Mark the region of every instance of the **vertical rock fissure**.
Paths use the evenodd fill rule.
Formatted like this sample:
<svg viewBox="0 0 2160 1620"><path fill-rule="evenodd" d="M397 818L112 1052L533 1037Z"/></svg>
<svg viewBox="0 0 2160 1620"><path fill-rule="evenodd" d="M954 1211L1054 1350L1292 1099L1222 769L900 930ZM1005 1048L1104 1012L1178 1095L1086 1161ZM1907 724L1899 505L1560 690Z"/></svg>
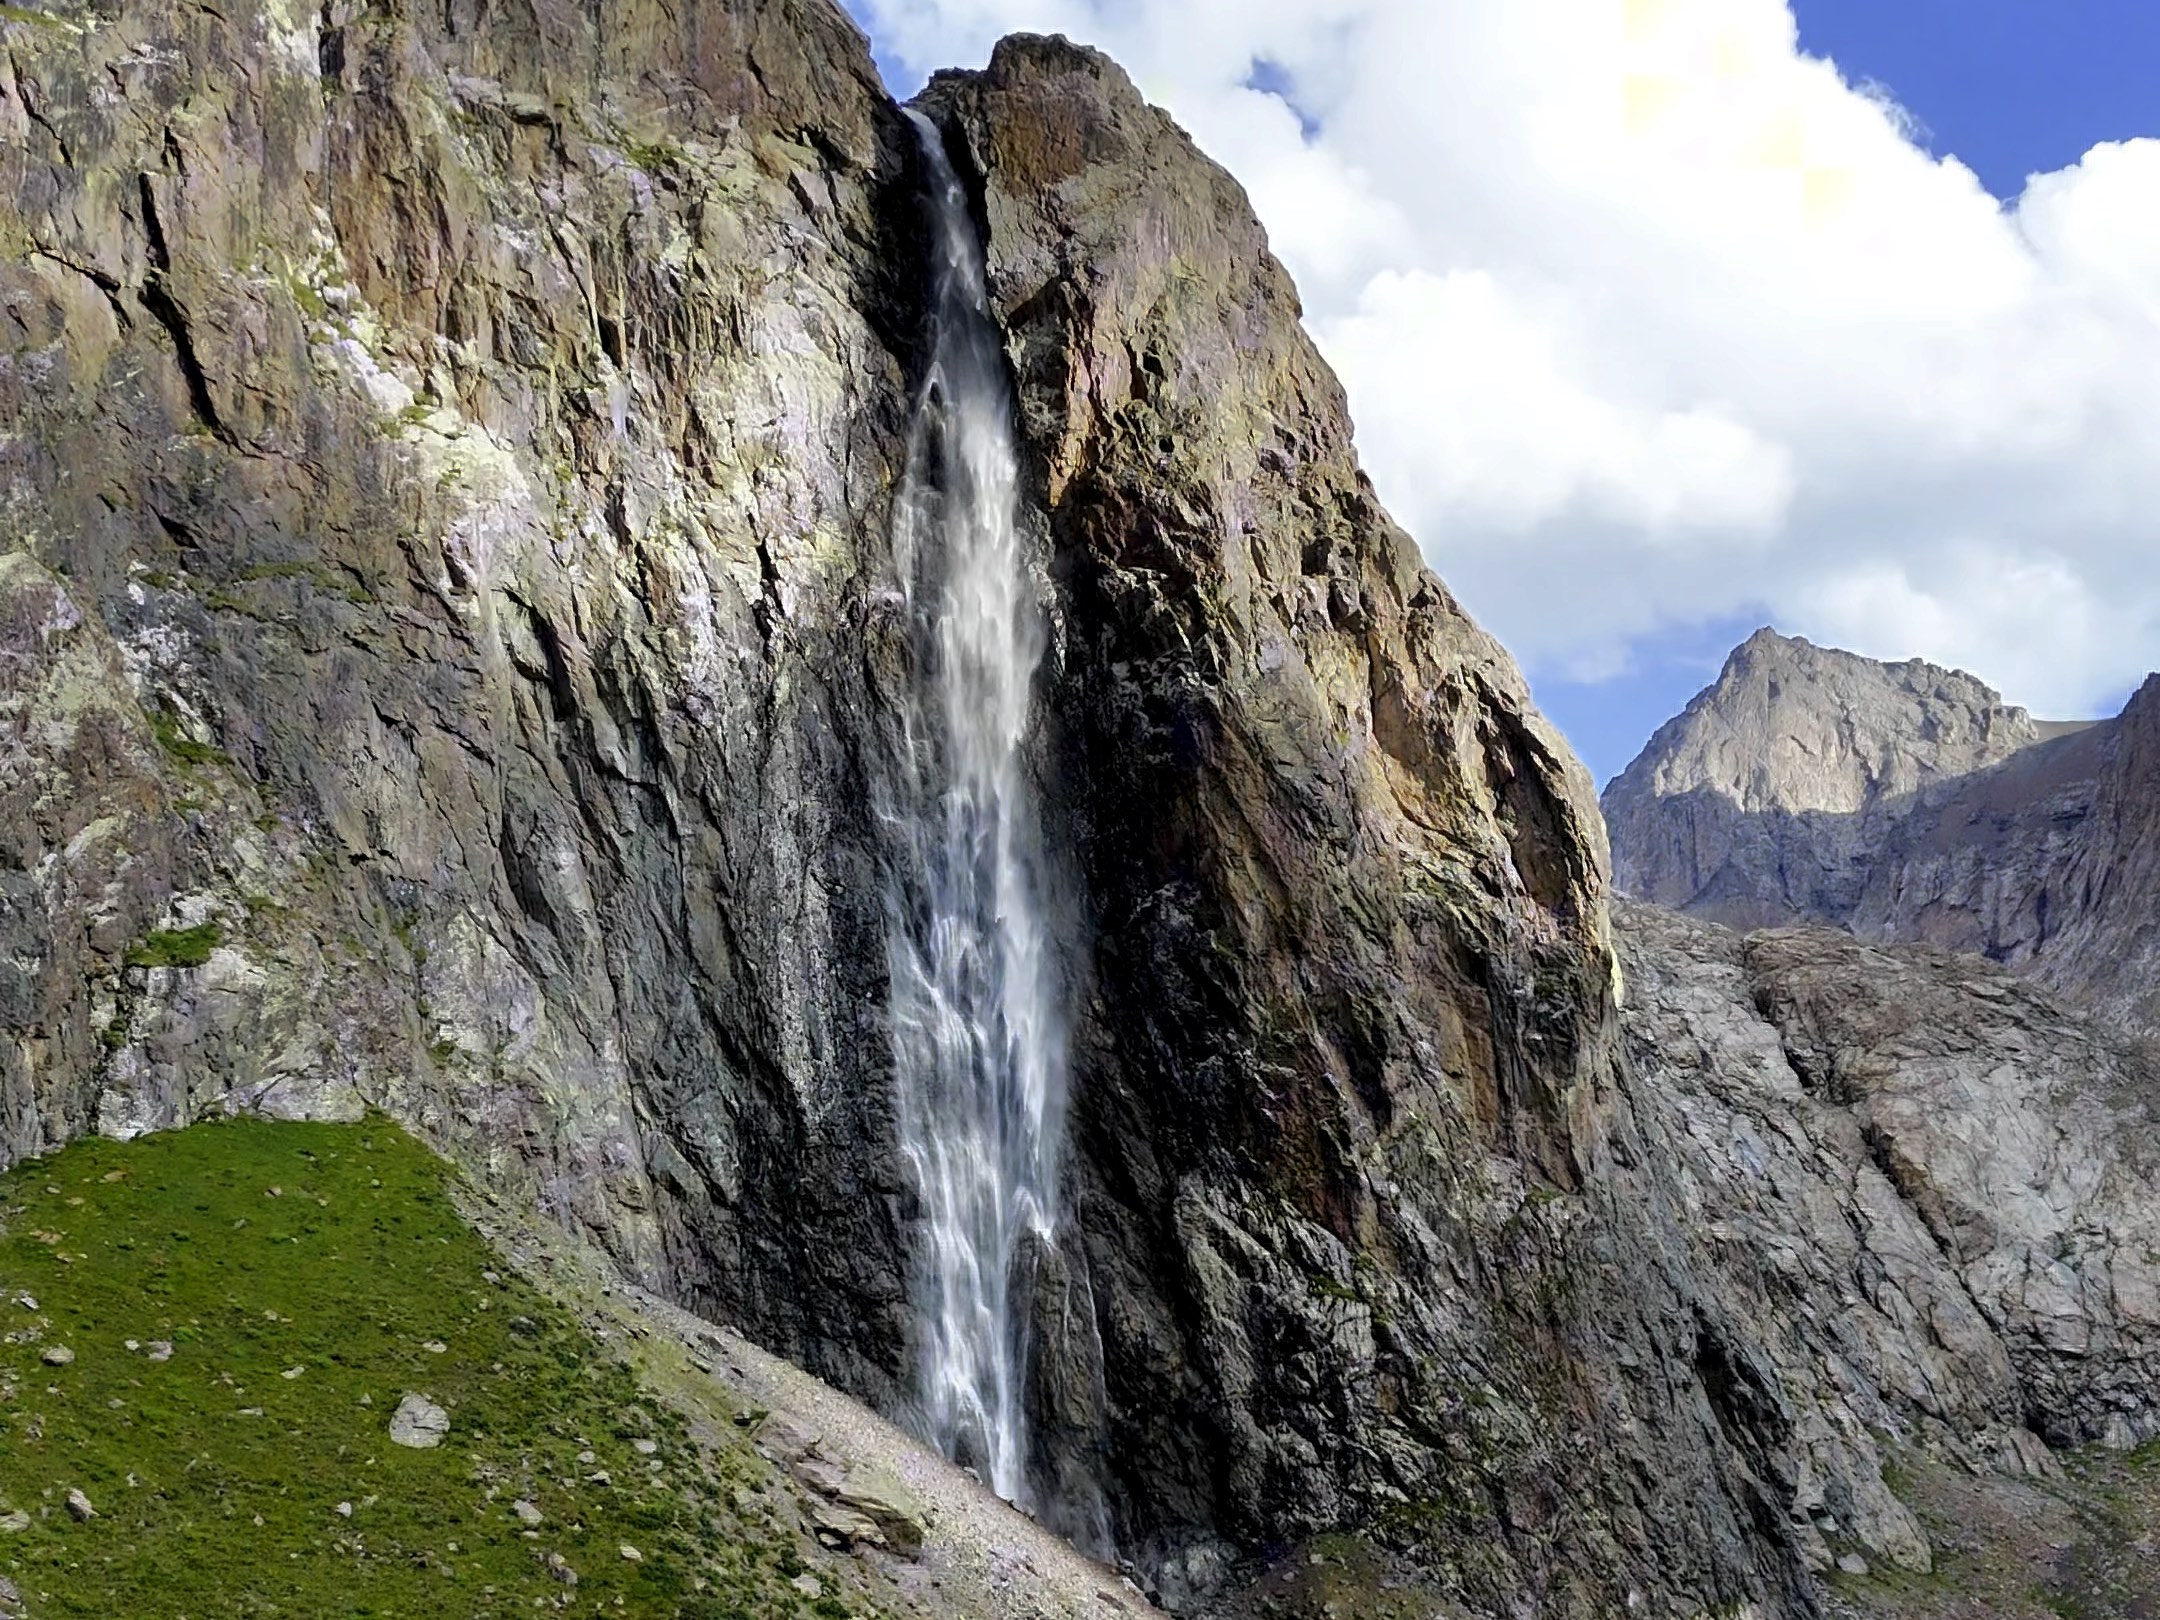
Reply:
<svg viewBox="0 0 2160 1620"><path fill-rule="evenodd" d="M889 881L887 946L898 1138L924 1210L916 1279L920 1421L929 1438L1011 1500L1032 1506L1025 1392L1027 1302L1022 1280L1055 1233L1066 1058L1043 902L1041 831L1025 755L1032 686L1045 644L1044 619L1022 548L1011 398L998 336L987 310L982 239L935 125L912 111L928 174L932 262L930 366L915 410L906 480L897 503L893 549L918 671L901 709L902 739L889 811L896 856Z"/></svg>

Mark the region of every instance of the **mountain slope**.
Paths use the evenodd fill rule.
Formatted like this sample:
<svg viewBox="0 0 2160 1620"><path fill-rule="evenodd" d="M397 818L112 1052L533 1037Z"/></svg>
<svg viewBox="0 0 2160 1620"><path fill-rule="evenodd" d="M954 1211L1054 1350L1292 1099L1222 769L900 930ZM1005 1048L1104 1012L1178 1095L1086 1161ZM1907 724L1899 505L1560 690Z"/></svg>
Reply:
<svg viewBox="0 0 2160 1620"><path fill-rule="evenodd" d="M1917 662L1887 665L1763 632L1736 651L1719 677L1604 792L1618 887L1648 900L1744 927L1805 919L1847 928L1866 938L1928 941L2009 964L2131 1027L2154 1027L2155 914L2160 914L2160 840L2150 807L2160 789L2160 683L2148 683L2118 718L2086 725L2035 722L1970 677Z"/></svg>
<svg viewBox="0 0 2160 1620"><path fill-rule="evenodd" d="M995 1620L1146 1612L1136 1593L1071 1553L955 1470L793 1369L779 1369L735 1337L614 1287L569 1245L490 1208L387 1119L344 1125L238 1121L119 1142L85 1142L0 1176L0 1615L528 1614L538 1607L694 1620L824 1620L877 1615ZM400 1444L397 1413L417 1393L438 1407L443 1427L430 1446ZM82 1492L89 1516L68 1511L68 1491Z"/></svg>
<svg viewBox="0 0 2160 1620"><path fill-rule="evenodd" d="M1700 1274L1747 1333L1730 1373L1763 1409L1786 1457L1794 1523L1840 1614L2133 1614L2160 1571L2149 1469L2160 1432L2160 1180L2160 1073L2151 1054L1993 964L1926 946L1873 946L1819 927L1742 934L1650 907L1623 902L1615 917L1630 988L1626 1027L1634 1089L1661 1181L1681 1208ZM2038 1516L2051 1525L2044 1539L2016 1527Z"/></svg>

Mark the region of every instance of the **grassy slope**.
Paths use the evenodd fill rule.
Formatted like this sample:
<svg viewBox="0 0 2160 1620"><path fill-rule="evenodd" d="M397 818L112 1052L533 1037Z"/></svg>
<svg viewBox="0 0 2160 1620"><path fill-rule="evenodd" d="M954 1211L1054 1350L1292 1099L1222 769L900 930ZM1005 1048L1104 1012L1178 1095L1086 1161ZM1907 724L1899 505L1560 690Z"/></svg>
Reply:
<svg viewBox="0 0 2160 1620"><path fill-rule="evenodd" d="M1863 1577L1833 1576L1826 1611L1837 1620L2160 1620L2160 1444L2125 1455L2094 1448L2061 1456L2061 1477L2024 1481L1918 1460L1898 1475L1899 1495L1919 1513L1936 1549L1936 1570L1925 1577L1878 1569Z"/></svg>
<svg viewBox="0 0 2160 1620"><path fill-rule="evenodd" d="M800 1594L791 1542L744 1523L728 1505L737 1474L752 1484L756 1458L706 1454L569 1315L511 1274L454 1211L441 1164L391 1123L348 1126L239 1121L121 1143L90 1140L0 1178L0 1519L26 1512L29 1527L0 1531L0 1566L36 1617L407 1617L443 1620L550 1613L670 1616L686 1620L847 1614L839 1601ZM387 1420L406 1392L425 1393L452 1414L448 1439L425 1452L390 1443ZM86 1492L98 1516L79 1524L65 1508L70 1488ZM520 1498L546 1515L531 1533L511 1511ZM43 1360L55 1345L75 1354L65 1366ZM172 1343L169 1361L148 1358L155 1341Z"/></svg>

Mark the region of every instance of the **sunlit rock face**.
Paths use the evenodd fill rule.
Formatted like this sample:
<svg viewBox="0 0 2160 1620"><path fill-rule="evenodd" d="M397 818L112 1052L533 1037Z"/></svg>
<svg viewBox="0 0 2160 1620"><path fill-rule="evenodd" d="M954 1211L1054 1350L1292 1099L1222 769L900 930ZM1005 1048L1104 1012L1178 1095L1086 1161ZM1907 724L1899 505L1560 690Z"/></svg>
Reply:
<svg viewBox="0 0 2160 1620"><path fill-rule="evenodd" d="M2119 718L2090 724L2037 722L1970 676L1917 661L1888 665L1764 630L1735 651L1722 672L1604 793L1618 887L1646 900L1744 928L1805 920L1847 928L1865 938L1930 942L1995 958L2133 1029L2152 1029L2160 1017L2160 833L2152 807L2160 796L2160 684L2148 683Z"/></svg>
<svg viewBox="0 0 2160 1620"><path fill-rule="evenodd" d="M8 769L0 774L0 1154L22 1155L84 1129L138 1130L229 1105L318 1115L387 1106L485 1173L605 1240L625 1265L866 1390L889 1389L907 1333L905 1179L889 1150L877 833L863 788L903 672L887 607L890 493L904 460L922 261L909 136L850 24L830 5L306 6L69 5L42 23L8 13L0 119L11 161L0 278L7 547L0 597Z"/></svg>
<svg viewBox="0 0 2160 1620"><path fill-rule="evenodd" d="M1917 661L1890 666L1764 629L1734 651L1717 680L1654 737L1641 756L1606 789L1604 807L1613 829L1617 883L1627 893L1741 927L1804 918L1846 924L1860 911L1881 849L1918 800L1944 784L2005 761L2041 740L2041 727L1970 676Z"/></svg>

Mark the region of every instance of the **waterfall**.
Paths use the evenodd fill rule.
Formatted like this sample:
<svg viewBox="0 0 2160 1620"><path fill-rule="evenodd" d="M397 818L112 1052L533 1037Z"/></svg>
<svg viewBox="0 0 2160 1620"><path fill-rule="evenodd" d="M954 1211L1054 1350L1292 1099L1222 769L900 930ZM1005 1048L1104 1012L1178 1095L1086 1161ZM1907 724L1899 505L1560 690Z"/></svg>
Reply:
<svg viewBox="0 0 2160 1620"><path fill-rule="evenodd" d="M897 855L889 882L887 947L898 1135L926 1215L917 1279L921 1423L946 1454L975 1467L1002 1497L1030 1506L1024 1383L1027 1257L1055 1234L1065 1055L1043 910L1039 826L1024 754L1033 677L1044 650L1044 625L1020 539L1012 409L998 334L988 314L982 241L936 126L911 110L930 178L933 289L931 365L915 410L907 475L898 499L893 546L918 668L902 713L903 747L890 814Z"/></svg>

